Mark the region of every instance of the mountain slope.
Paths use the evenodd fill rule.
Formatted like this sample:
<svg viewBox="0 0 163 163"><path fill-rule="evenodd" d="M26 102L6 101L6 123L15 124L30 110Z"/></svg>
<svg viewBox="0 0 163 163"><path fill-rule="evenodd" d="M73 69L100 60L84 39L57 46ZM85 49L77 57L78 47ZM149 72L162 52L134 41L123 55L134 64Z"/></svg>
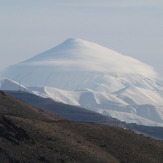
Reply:
<svg viewBox="0 0 163 163"><path fill-rule="evenodd" d="M35 90L33 91L27 87L21 84L19 80L19 83L10 79L0 79L0 90L16 91L25 91L39 96L47 98L45 97L48 97L44 94L43 94L39 91L35 91Z"/></svg>
<svg viewBox="0 0 163 163"><path fill-rule="evenodd" d="M127 96L123 96L122 92L125 92L125 90L121 91L121 93L115 93L111 94L106 92L95 91L88 89L77 91L67 91L50 87L38 87L40 88L34 87L30 87L28 88L34 91L39 91L46 96L56 101L71 105L79 106L99 113L105 115L110 116L129 123L136 123L141 125L154 126L163 126L163 113L162 106L157 106L156 103L161 105L162 101L161 96L154 92L147 90L147 92L151 92L149 94L145 92L143 88L139 89L137 88L139 92L135 91L128 91L129 93L125 95ZM150 99L149 104L148 103L148 99L149 101ZM133 101L135 100L136 102ZM140 103L143 102L145 103Z"/></svg>
<svg viewBox="0 0 163 163"><path fill-rule="evenodd" d="M29 92L31 90L28 90L28 88L21 84L15 81L7 79L0 79L0 89L3 90L24 90L25 92L25 90Z"/></svg>
<svg viewBox="0 0 163 163"><path fill-rule="evenodd" d="M11 66L5 70L1 76L20 82L28 87L33 93L52 98L55 100L70 104L81 106L99 113L117 118L122 121L152 126L163 126L163 81L159 80L156 73L153 68L135 59L128 56L125 56L112 50L91 42L79 39L72 38L51 49L15 65ZM82 93L83 90L89 90ZM36 86L38 90L35 90Z"/></svg>
<svg viewBox="0 0 163 163"><path fill-rule="evenodd" d="M0 137L2 141L0 143L0 161L8 163L9 162L48 162L46 163L54 162L58 163L65 162L93 162L97 163L120 162L140 162L144 163L161 162L163 158L163 142L147 138L129 131L118 128L90 123L82 123L70 121L58 116L28 105L6 95L2 92L0 92Z"/></svg>
<svg viewBox="0 0 163 163"><path fill-rule="evenodd" d="M71 120L77 121L88 122L93 122L101 124L111 125L112 126L116 126L124 128L129 129L136 132L141 133L150 137L163 140L163 127L157 127L145 126L133 124L128 124L124 122L122 122L114 118L114 119L110 117L102 115L92 111L74 106L70 105L67 105L62 103L56 102L49 98L43 98L39 96L37 96L33 94L21 91L5 91L5 93L15 97L15 98L20 99L20 100L33 105L34 106L42 108L54 113L55 113Z"/></svg>
<svg viewBox="0 0 163 163"><path fill-rule="evenodd" d="M0 89L5 90L12 87L12 90L26 91L46 98L50 98L58 102L61 102L67 104L85 108L98 113L116 118L122 121L125 121L129 123L136 123L141 125L154 126L163 126L163 114L162 107L156 106L156 102L161 104L162 102L161 96L157 96L157 94L155 91L151 91L143 88L142 89L135 87L122 90L112 94L105 92L95 91L88 89L77 91L68 91L50 87L26 87L15 82L15 81L4 79L0 80L1 86L0 84ZM145 104L148 103L148 99L150 99L149 104Z"/></svg>
<svg viewBox="0 0 163 163"><path fill-rule="evenodd" d="M19 81L26 85L37 86L50 86L66 90L77 90L85 88L89 88L95 90L109 91L110 92L117 91L125 86L129 84L137 83L141 83L145 78L155 78L157 75L151 67L137 60L127 56L125 56L114 51L91 42L79 39L69 39L59 45L32 58L18 64L10 67L3 73L3 77ZM147 80L144 84L145 85L149 84Z"/></svg>

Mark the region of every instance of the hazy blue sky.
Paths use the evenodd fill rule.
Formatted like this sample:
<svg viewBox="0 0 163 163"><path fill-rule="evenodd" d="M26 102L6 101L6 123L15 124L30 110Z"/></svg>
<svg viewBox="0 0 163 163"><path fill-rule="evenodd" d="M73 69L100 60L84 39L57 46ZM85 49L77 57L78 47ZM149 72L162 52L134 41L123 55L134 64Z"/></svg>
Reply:
<svg viewBox="0 0 163 163"><path fill-rule="evenodd" d="M163 0L80 0L82 1L74 0L0 0L0 70L12 64L14 64L31 57L52 47L53 47L62 42L66 39L72 37L76 37L95 42L117 51L123 54L131 56L151 65L159 72L163 75Z"/></svg>

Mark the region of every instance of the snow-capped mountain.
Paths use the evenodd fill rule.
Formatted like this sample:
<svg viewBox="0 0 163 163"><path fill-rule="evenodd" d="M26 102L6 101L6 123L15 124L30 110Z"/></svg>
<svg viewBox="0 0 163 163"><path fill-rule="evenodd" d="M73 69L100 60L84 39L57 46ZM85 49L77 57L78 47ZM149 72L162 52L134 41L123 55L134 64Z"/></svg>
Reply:
<svg viewBox="0 0 163 163"><path fill-rule="evenodd" d="M26 85L39 86L49 86L66 90L76 90L88 88L94 90L102 91L113 92L117 91L129 85L141 85L145 87L151 86L151 81L146 80L149 78L155 78L157 74L154 71L151 67L137 60L127 56L125 56L107 48L101 46L97 44L79 39L69 39L57 46L30 59L15 65L11 66L5 70L2 74L2 78L8 78L22 83Z"/></svg>
<svg viewBox="0 0 163 163"><path fill-rule="evenodd" d="M30 59L9 67L2 73L1 77L19 81L23 84L31 87L27 87L34 93L39 93L43 96L50 97L55 100L68 104L81 106L94 111L117 118L124 121L129 122L147 125L156 125L163 126L163 82L157 78L157 73L148 65L128 56L125 56L114 51L91 42L79 39L69 39L61 44L47 51L37 55Z"/></svg>

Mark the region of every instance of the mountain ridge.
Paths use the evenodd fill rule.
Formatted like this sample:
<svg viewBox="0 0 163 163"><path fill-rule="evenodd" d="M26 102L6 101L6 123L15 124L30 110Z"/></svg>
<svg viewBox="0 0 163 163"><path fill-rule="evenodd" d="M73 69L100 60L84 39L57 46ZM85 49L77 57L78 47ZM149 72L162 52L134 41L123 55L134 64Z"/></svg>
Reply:
<svg viewBox="0 0 163 163"><path fill-rule="evenodd" d="M83 108L71 105L69 105L59 102L53 101L52 99L48 98L44 98L27 92L21 91L3 91L7 94L27 103L32 105L49 111L53 113L57 114L66 118L74 121L85 122L93 122L106 125L115 126L131 130L137 133L140 133L147 136L157 139L163 140L163 127L137 125L138 124L129 124L125 122L120 121L114 118L109 117Z"/></svg>
<svg viewBox="0 0 163 163"><path fill-rule="evenodd" d="M69 162L74 162L79 163L83 162L106 163L110 162L115 163L124 162L128 163L133 162L146 163L161 162L163 158L163 145L162 141L152 139L139 135L127 130L93 123L75 122L65 119L59 116L29 105L5 94L4 92L0 91L0 137L2 141L0 141L0 162L10 163L11 162L34 162L38 163L43 162L51 163L54 162L58 163Z"/></svg>

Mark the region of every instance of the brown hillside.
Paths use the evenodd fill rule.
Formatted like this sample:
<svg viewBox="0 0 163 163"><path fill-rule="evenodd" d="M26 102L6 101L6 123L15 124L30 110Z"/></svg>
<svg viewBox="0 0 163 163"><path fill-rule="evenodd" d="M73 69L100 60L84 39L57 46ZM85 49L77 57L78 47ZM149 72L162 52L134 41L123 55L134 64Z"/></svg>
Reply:
<svg viewBox="0 0 163 163"><path fill-rule="evenodd" d="M69 163L67 162L75 163L79 162L84 163L112 163L116 162L143 163L161 163L163 159L163 142L161 141L150 139L127 130L93 123L75 122L67 120L59 116L31 106L4 94L3 92L0 92L0 162L4 163L13 162L17 163L26 162L30 162L35 163L39 162L52 163Z"/></svg>

